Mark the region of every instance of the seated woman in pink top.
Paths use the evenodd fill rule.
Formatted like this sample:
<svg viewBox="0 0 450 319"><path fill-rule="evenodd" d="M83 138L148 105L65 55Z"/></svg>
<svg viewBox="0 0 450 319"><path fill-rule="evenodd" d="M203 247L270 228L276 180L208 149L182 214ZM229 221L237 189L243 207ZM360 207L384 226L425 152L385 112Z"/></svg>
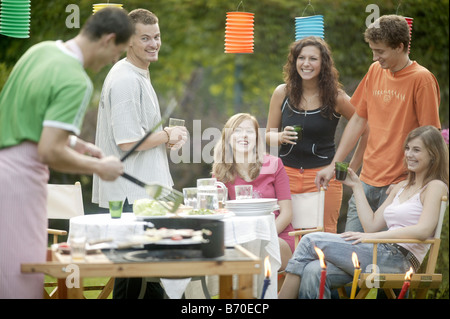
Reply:
<svg viewBox="0 0 450 319"><path fill-rule="evenodd" d="M352 188L356 201L358 215L365 232L346 232L342 234L316 233L303 236L286 268L287 275L279 294L279 298L317 299L321 268L317 255L314 251L314 245L324 252L327 268L327 277L324 298L330 297L330 289L339 287L351 282L354 269L351 258L352 252L355 251L361 264L361 268L364 272L372 262L372 244L362 243L362 239L396 239L409 238L424 240L434 235L439 216L441 197L448 194L449 172L449 151L439 130L432 126L424 126L415 129L409 133L404 144L405 167L409 173L407 179L394 186L385 202L374 213L367 200L361 182L356 174L350 169L346 179L343 183ZM415 273L426 255L429 245L425 244L378 244L378 265L382 273L405 273L412 266Z"/></svg>
<svg viewBox="0 0 450 319"><path fill-rule="evenodd" d="M277 198L280 209L274 212L276 219L276 228L278 233L281 258L281 266L280 271L284 269L295 248L294 237L288 235L288 231L294 231L291 224L292 216L292 208L288 176L280 159L265 153L264 132L259 132L259 126L257 120L248 113L240 113L231 117L224 126L221 139L214 148L214 163L212 169L212 175L225 184L228 189L229 199L236 199L234 185L253 185L253 197L260 198Z"/></svg>

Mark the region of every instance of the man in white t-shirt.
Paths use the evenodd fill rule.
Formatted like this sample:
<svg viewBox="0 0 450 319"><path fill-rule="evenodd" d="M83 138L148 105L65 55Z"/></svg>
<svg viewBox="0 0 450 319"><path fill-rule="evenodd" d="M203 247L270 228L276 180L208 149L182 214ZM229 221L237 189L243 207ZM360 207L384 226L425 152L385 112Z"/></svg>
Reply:
<svg viewBox="0 0 450 319"><path fill-rule="evenodd" d="M155 127L161 120L161 114L157 96L151 84L149 69L150 63L157 61L161 43L161 39L157 16L150 11L143 9L137 9L128 13L135 26L135 33L131 38L126 57L115 64L108 74L103 85L99 106L96 136L95 144L101 148L105 154L112 155L122 158L147 132ZM172 148L176 149L182 146L188 137L185 127L165 127L159 126L124 162L124 171L147 183L157 182L170 187L174 184L169 170L166 143L175 144ZM113 182L105 182L94 175L92 201L99 204L99 208L108 208L109 200L124 200L123 212L131 212L134 201L141 198L148 198L145 189L123 178L119 178ZM113 298L135 298L139 294L140 286L140 277L132 280L116 280ZM162 297L157 294L151 294L151 297ZM123 282L120 289L118 282Z"/></svg>
<svg viewBox="0 0 450 319"><path fill-rule="evenodd" d="M100 99L95 143L108 155L114 155L120 158L138 141L161 120L161 114L158 99L151 83L149 69L150 63L158 61L158 55L161 45L161 40L158 19L153 13L144 9L132 10L129 15L134 22L136 30L130 42L126 57L114 65L105 80ZM178 144L174 147L180 147L186 141L187 133L185 127L165 127L164 131L160 125L153 134L134 152L124 162L124 170L129 174L137 177L145 182L158 182L171 188L173 182L170 174L166 148L165 144L171 139L170 144ZM122 200L128 205L124 205L124 211L131 211L131 206L136 199L148 198L145 189L125 179L121 178L113 182L104 182L94 175L92 201L101 207L108 208L108 200Z"/></svg>

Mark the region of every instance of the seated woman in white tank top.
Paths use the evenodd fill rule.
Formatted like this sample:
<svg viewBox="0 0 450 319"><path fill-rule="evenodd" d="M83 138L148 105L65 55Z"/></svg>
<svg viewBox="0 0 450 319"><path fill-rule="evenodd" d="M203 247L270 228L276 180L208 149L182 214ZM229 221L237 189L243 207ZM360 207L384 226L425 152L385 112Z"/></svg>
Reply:
<svg viewBox="0 0 450 319"><path fill-rule="evenodd" d="M357 253L363 272L372 261L372 244L360 243L364 239L411 238L423 240L433 236L438 222L441 198L448 193L449 169L449 151L439 130L432 126L424 126L412 130L404 142L405 164L408 174L407 179L394 186L385 202L374 213L368 203L358 176L350 169L344 184L352 188L356 201L359 218L364 228L364 232L347 232L342 234L314 233L303 236L286 268L287 275L279 294L279 298L317 298L321 268L313 246L320 248L324 253L327 266L327 278L324 298L330 297L330 290L344 285L352 280L354 270L351 257L353 250ZM378 265L382 273L404 273L411 267L417 270L428 249L428 245L422 244L379 244L378 249Z"/></svg>

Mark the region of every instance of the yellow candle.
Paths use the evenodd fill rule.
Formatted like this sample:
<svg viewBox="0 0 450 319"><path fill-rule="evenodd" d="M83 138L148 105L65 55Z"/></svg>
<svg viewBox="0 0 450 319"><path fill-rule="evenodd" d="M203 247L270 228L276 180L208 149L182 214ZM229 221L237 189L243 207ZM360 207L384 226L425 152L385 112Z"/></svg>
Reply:
<svg viewBox="0 0 450 319"><path fill-rule="evenodd" d="M350 299L354 299L355 298L356 290L357 285L360 273L361 273L361 269L358 268L354 270L354 274L352 286L351 292L351 296Z"/></svg>
<svg viewBox="0 0 450 319"><path fill-rule="evenodd" d="M358 281L361 271L359 263L357 256L355 252L353 252L352 256L352 260L355 268L354 273L352 285L350 300L355 298L356 290L357 285Z"/></svg>

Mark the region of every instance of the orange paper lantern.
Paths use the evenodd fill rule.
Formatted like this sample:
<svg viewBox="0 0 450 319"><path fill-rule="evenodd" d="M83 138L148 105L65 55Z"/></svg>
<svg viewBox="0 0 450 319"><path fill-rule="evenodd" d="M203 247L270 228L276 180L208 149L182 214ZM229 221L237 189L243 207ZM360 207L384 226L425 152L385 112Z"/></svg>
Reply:
<svg viewBox="0 0 450 319"><path fill-rule="evenodd" d="M228 12L227 14L225 36L225 53L253 53L254 45L254 14L246 12Z"/></svg>

